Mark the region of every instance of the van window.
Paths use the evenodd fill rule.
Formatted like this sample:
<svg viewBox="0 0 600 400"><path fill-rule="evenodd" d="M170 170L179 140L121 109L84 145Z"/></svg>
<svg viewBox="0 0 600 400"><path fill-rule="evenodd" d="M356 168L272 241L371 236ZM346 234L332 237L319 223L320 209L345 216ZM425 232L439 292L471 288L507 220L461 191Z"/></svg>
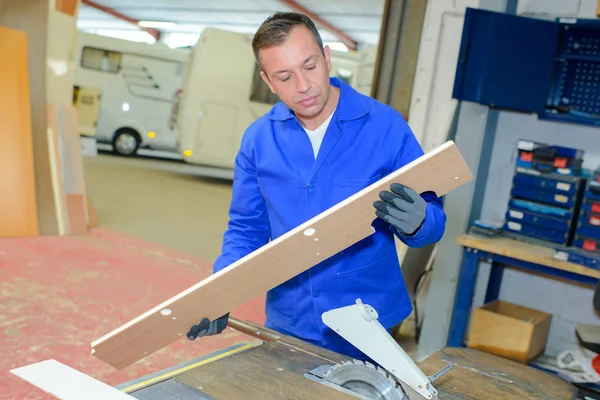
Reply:
<svg viewBox="0 0 600 400"><path fill-rule="evenodd" d="M273 94L268 86L263 80L260 75L260 70L257 64L254 62L254 73L253 77L250 97L250 101L268 104L275 105L279 100L277 95Z"/></svg>
<svg viewBox="0 0 600 400"><path fill-rule="evenodd" d="M118 73L121 65L121 53L107 50L89 47L84 47L82 54L82 59L81 63L82 67L113 73Z"/></svg>

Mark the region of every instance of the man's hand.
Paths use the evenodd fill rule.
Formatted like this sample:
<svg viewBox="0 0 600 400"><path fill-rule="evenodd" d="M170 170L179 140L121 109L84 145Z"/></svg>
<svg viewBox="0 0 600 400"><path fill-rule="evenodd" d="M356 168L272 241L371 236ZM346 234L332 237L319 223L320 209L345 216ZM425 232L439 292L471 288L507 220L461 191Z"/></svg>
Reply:
<svg viewBox="0 0 600 400"><path fill-rule="evenodd" d="M211 321L207 318L202 319L198 325L192 326L187 334L187 338L191 341L195 340L197 338L219 334L226 328L228 322L229 312L223 316L213 321Z"/></svg>
<svg viewBox="0 0 600 400"><path fill-rule="evenodd" d="M392 183L390 187L390 191L381 191L379 195L382 201L377 201L372 205L377 209L376 214L378 217L389 223L398 230L400 234L408 236L414 235L422 225L425 217L427 204L423 198L412 189L404 185L397 183Z"/></svg>

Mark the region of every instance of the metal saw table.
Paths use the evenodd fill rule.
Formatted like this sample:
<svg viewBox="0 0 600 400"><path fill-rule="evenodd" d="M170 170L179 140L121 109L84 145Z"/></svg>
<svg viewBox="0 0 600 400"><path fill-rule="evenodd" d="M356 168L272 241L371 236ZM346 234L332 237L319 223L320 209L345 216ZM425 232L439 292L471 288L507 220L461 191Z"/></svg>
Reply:
<svg viewBox="0 0 600 400"><path fill-rule="evenodd" d="M229 326L261 340L261 344L235 346L189 363L120 385L118 389L139 400L155 400L176 399L180 400L275 399L312 400L316 399L353 400L361 397L319 382L311 373L324 366L341 365L349 360L347 356L341 355L249 322L241 322L231 317ZM468 348L444 348L417 365L426 375L432 375L451 364L450 369L435 380L438 398L442 400L489 399L558 399L576 399L576 388L559 378L528 366ZM345 387L352 388L352 378L348 379ZM380 371L383 378L390 378L384 371ZM376 396L370 398L385 399Z"/></svg>

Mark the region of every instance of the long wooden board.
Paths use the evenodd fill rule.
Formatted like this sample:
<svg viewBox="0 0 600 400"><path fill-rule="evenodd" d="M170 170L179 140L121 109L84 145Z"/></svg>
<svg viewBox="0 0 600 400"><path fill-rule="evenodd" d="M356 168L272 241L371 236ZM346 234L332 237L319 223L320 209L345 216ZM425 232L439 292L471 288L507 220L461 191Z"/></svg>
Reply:
<svg viewBox="0 0 600 400"><path fill-rule="evenodd" d="M77 109L71 105L59 107L59 125L61 129L61 152L63 167L62 171L63 175L64 189L69 218L69 222L70 234L78 235L87 233L87 209L85 181L83 167L83 160L81 150L81 140L78 130L78 124Z"/></svg>
<svg viewBox="0 0 600 400"><path fill-rule="evenodd" d="M162 303L92 343L92 354L116 368L123 368L183 337L191 327L204 317L214 319L249 301L368 236L373 233L372 223L376 218L373 204L381 190L388 189L391 183L400 182L413 188L418 192L432 190L441 196L472 179L472 175L454 143L450 141L341 202L243 258Z"/></svg>
<svg viewBox="0 0 600 400"><path fill-rule="evenodd" d="M50 157L49 161L51 170L52 183L55 200L55 204L58 224L58 232L61 236L69 233L69 218L65 194L63 172L64 168L61 155L61 133L58 127L57 116L57 107L52 104L48 104L47 108L48 134L48 145Z"/></svg>
<svg viewBox="0 0 600 400"><path fill-rule="evenodd" d="M38 230L40 235L58 235L58 227L52 182L47 135L46 100L47 87L46 74L48 62L46 49L48 40L62 40L58 38L48 38L48 24L50 8L48 0L1 0L0 25L5 27L22 31L27 34L27 42L29 85L29 101L31 109L31 124L35 178L37 217ZM1 62L1 69L17 65L10 46L3 43L0 47L5 55ZM18 164L14 164L8 171L20 170ZM8 75L1 72L0 76L5 79ZM6 112L11 108L0 107ZM3 134L9 134L4 129ZM18 68L22 68L19 63Z"/></svg>
<svg viewBox="0 0 600 400"><path fill-rule="evenodd" d="M33 146L29 75L28 64L28 37L25 32L0 26L0 81L3 87L0 97L0 188L0 237L38 236L38 228Z"/></svg>
<svg viewBox="0 0 600 400"><path fill-rule="evenodd" d="M76 12L78 8L79 0L56 0L56 5L55 3L56 10L66 14L70 16L76 16Z"/></svg>

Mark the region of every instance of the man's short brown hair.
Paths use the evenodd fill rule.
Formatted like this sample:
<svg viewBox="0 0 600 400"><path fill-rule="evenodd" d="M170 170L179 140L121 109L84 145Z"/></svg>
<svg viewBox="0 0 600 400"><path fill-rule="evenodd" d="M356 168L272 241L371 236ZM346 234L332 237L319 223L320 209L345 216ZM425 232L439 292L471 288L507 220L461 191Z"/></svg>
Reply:
<svg viewBox="0 0 600 400"><path fill-rule="evenodd" d="M314 22L307 16L301 13L285 12L277 12L265 20L258 29L253 38L252 45L256 61L262 69L259 59L259 49L281 45L287 38L292 28L299 26L303 26L311 32L320 48L322 53L324 54L322 39Z"/></svg>

